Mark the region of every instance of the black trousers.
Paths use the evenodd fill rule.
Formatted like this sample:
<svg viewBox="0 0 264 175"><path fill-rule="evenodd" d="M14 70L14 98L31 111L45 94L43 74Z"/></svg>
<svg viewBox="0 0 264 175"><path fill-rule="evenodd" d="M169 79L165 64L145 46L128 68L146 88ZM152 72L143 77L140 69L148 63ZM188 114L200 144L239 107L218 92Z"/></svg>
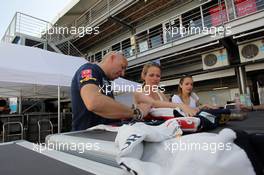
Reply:
<svg viewBox="0 0 264 175"><path fill-rule="evenodd" d="M244 131L240 131L236 130L237 137L234 142L236 144L245 151L252 164L257 175L263 175L264 173L264 133L260 134L249 134Z"/></svg>

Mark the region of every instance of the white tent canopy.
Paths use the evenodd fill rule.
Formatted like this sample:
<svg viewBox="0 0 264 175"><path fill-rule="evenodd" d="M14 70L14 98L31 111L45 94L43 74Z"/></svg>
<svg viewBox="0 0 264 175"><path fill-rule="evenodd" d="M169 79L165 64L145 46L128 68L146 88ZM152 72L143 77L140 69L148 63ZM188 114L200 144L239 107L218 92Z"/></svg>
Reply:
<svg viewBox="0 0 264 175"><path fill-rule="evenodd" d="M51 98L57 98L58 96L58 91L56 86L46 85L29 84L21 83L20 83L0 82L0 97L15 97L34 98L38 98L38 99L42 98L46 99ZM69 93L70 88L68 87L62 86L64 87L60 87L61 91L61 98L69 98L70 91Z"/></svg>
<svg viewBox="0 0 264 175"><path fill-rule="evenodd" d="M14 97L18 96L29 97L29 98L33 97L40 98L57 97L57 86L61 86L61 97L69 95L69 89L71 82L73 76L76 70L83 64L87 62L84 58L65 55L47 51L41 49L18 45L1 43L0 46L0 92L0 96L9 97ZM134 82L120 78L114 81L116 85L127 85L136 86L139 84Z"/></svg>
<svg viewBox="0 0 264 175"><path fill-rule="evenodd" d="M58 97L58 132L60 132L60 98L68 96L72 78L76 70L83 64L87 62L84 58L63 55L36 48L12 44L0 43L0 97L18 97L21 99L22 97L35 98L41 98ZM139 84L126 80L122 79L118 79L114 82L121 86L125 84L130 84L130 86L136 86Z"/></svg>
<svg viewBox="0 0 264 175"><path fill-rule="evenodd" d="M42 97L50 98L47 94L43 94L43 92L48 93L52 92L54 97L57 92L58 102L58 134L60 131L60 99L62 90L61 87L69 87L71 82L72 77L77 68L81 65L88 61L84 60L86 59L76 57L68 56L51 52L37 48L28 47L24 46L11 44L1 43L0 46L0 91L0 96L16 96L20 98L20 106L19 110L21 113L21 101L22 97L33 97L37 98Z"/></svg>
<svg viewBox="0 0 264 175"><path fill-rule="evenodd" d="M1 62L0 67L0 72L1 76L0 81L5 82L23 83L45 85L51 85L70 86L71 79L73 74L77 69L81 65L88 61L84 59L79 57L68 56L51 52L37 48L23 46L11 44L0 44L0 58Z"/></svg>

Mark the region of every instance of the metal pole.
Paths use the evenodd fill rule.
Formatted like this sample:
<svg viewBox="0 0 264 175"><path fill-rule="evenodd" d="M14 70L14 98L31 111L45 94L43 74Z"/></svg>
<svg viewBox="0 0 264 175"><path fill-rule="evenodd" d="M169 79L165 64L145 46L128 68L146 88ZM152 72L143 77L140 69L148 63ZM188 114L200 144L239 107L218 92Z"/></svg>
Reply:
<svg viewBox="0 0 264 175"><path fill-rule="evenodd" d="M19 103L19 113L21 116L22 112L22 91L20 90Z"/></svg>
<svg viewBox="0 0 264 175"><path fill-rule="evenodd" d="M241 86L241 81L240 83L241 79L240 81L239 71L239 67L235 67L235 73L237 81L237 83L240 95L242 93Z"/></svg>
<svg viewBox="0 0 264 175"><path fill-rule="evenodd" d="M60 133L60 129L61 131L60 127L61 129L61 122L60 109L60 85L58 85L58 133Z"/></svg>
<svg viewBox="0 0 264 175"><path fill-rule="evenodd" d="M232 10L234 15L234 19L236 19L237 18L236 9L234 2L234 0L230 1L232 2Z"/></svg>
<svg viewBox="0 0 264 175"><path fill-rule="evenodd" d="M200 6L200 11L201 17L202 27L203 29L205 25L204 22L204 18L202 6Z"/></svg>
<svg viewBox="0 0 264 175"><path fill-rule="evenodd" d="M241 86L241 90L244 95L246 92L245 83L245 79L244 75L245 75L243 70L245 70L241 67L243 66L239 66L239 74Z"/></svg>

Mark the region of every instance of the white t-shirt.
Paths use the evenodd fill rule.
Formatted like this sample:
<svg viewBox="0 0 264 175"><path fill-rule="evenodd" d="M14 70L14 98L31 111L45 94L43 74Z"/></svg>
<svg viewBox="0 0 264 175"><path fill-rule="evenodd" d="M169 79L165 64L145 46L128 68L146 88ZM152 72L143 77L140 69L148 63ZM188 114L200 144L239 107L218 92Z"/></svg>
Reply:
<svg viewBox="0 0 264 175"><path fill-rule="evenodd" d="M199 97L194 93L191 93L189 106L192 108L197 108L197 104L196 106L198 99L199 101ZM172 102L175 103L183 103L183 102L179 95L174 95L172 98Z"/></svg>

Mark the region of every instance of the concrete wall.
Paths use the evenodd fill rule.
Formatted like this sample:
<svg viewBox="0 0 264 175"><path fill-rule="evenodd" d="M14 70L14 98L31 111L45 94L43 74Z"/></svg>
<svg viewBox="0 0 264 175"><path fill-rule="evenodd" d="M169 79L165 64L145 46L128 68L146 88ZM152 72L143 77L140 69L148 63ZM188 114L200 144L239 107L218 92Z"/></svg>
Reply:
<svg viewBox="0 0 264 175"><path fill-rule="evenodd" d="M120 34L116 34L111 37L111 39L107 40L106 40L103 42L97 44L88 51L88 53L95 54L97 52L107 48L107 47L111 47L113 45L123 41L124 40L130 38L131 34L130 31L126 31L128 32L124 32Z"/></svg>
<svg viewBox="0 0 264 175"><path fill-rule="evenodd" d="M239 93L239 89L237 88L233 88L235 89L226 89L224 90L208 91L199 92L195 93L199 96L200 100L200 103L205 104L213 104L213 98L215 97L217 105L224 106L228 100L229 101L230 101L234 99L235 93Z"/></svg>

